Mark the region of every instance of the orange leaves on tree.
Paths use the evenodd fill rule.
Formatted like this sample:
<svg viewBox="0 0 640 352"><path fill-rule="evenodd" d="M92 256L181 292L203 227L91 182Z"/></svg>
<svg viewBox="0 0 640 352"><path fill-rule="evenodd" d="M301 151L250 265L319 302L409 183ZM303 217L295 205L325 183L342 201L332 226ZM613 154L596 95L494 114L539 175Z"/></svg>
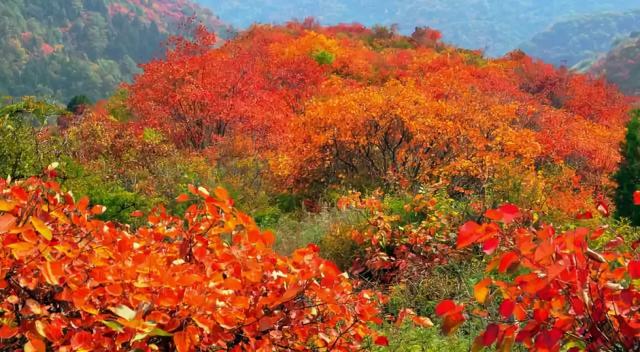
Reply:
<svg viewBox="0 0 640 352"><path fill-rule="evenodd" d="M273 252L274 233L259 230L251 218L233 208L231 198L221 188L211 192L193 188L202 200L191 206L182 219L161 211L151 211L149 225L130 232L129 228L92 218L100 207L90 207L88 200L73 201L69 194L62 194L54 182L32 178L4 193L0 182L0 200L13 204L8 220L0 230L3 240L0 250L3 298L0 308L4 313L0 333L3 343L23 343L18 348L34 351L53 349L105 349L112 350L149 349L152 343L175 347L179 351L221 348L236 350L291 348L306 346L327 347L321 336L325 336L333 347L340 350L359 348L367 336L372 336L371 323L381 323L379 304L386 300L381 294L370 291L356 291L356 284L340 272L335 265L319 257L317 249L310 247L299 249L289 258ZM59 214L48 216L24 210L44 208ZM50 312L50 307L64 307L62 312ZM426 320L417 319L416 323L427 324ZM39 334L31 333L34 325Z"/></svg>

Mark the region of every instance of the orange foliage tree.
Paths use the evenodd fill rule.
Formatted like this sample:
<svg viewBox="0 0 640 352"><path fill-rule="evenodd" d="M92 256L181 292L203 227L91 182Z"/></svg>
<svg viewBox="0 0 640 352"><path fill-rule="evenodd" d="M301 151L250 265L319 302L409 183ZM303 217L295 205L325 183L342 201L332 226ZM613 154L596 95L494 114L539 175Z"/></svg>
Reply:
<svg viewBox="0 0 640 352"><path fill-rule="evenodd" d="M214 348L232 351L285 349L302 350L350 351L373 339L376 343L385 344L386 339L372 331L369 323L380 323L379 306L385 297L369 291L357 291L353 283L331 263L319 257L316 246L299 249L289 257L278 255L271 248L275 238L272 233L259 230L251 218L233 208L233 203L224 190L218 188L211 195L206 189L191 187L193 202L183 218L173 217L160 207L148 216L148 225L134 230L128 226L97 220L93 216L104 211L101 205L90 206L88 198L76 200L71 193L61 192L58 184L48 179L32 178L11 184L0 180L0 308L3 313L0 322L0 337L4 348L43 352L47 350L164 350L175 349L182 352ZM189 201L190 196L182 195L178 201Z"/></svg>
<svg viewBox="0 0 640 352"><path fill-rule="evenodd" d="M175 39L165 59L147 64L129 87L129 105L142 123L158 127L172 137L178 146L201 149L213 146L221 156L252 156L271 168L265 174L275 177L279 186L312 192L330 185L406 187L443 182L455 194L475 194L485 198L490 187L511 172L560 191L569 204L588 204L590 195L608 193L613 185L608 176L615 168L619 159L618 146L623 137L629 102L618 90L602 81L598 81L538 62L519 52L497 59L487 59L478 52L454 48L441 42L439 33L429 28L418 28L410 38L381 27L369 29L358 25L323 27L310 20L281 26L255 26L234 40L216 48L209 34L201 28L192 40ZM573 189L573 179L580 179L581 190ZM581 210L567 207L561 211L571 214Z"/></svg>

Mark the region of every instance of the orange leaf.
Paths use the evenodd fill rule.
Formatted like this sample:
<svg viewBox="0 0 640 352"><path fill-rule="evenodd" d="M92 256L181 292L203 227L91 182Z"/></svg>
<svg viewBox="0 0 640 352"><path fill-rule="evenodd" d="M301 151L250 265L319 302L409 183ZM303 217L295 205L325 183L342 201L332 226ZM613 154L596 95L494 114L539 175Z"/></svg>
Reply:
<svg viewBox="0 0 640 352"><path fill-rule="evenodd" d="M499 266L499 272L504 273L515 264L518 262L518 257L516 253L512 252L508 252L502 256Z"/></svg>
<svg viewBox="0 0 640 352"><path fill-rule="evenodd" d="M59 261L54 262L46 262L43 266L42 272L47 282L51 285L60 285L60 280L64 275L64 264Z"/></svg>
<svg viewBox="0 0 640 352"><path fill-rule="evenodd" d="M46 352L46 346L43 340L39 338L34 334L30 333L27 333L28 342L25 344L24 349L25 352Z"/></svg>
<svg viewBox="0 0 640 352"><path fill-rule="evenodd" d="M490 278L486 278L478 282L474 287L474 296L479 303L484 304L488 295L490 291L488 287L491 285L492 281Z"/></svg>
<svg viewBox="0 0 640 352"><path fill-rule="evenodd" d="M419 326L424 327L433 327L434 325L432 321L429 318L425 317L418 316L414 316L412 319L413 323Z"/></svg>
<svg viewBox="0 0 640 352"><path fill-rule="evenodd" d="M189 200L189 196L186 194L180 194L176 199L176 201L180 203L187 202Z"/></svg>
<svg viewBox="0 0 640 352"><path fill-rule="evenodd" d="M185 331L181 331L176 333L173 335L173 340L175 345L178 352L188 352L192 351L191 340L187 333Z"/></svg>
<svg viewBox="0 0 640 352"><path fill-rule="evenodd" d="M275 235L270 231L266 231L262 233L263 241L267 246L272 246L275 242Z"/></svg>
<svg viewBox="0 0 640 352"><path fill-rule="evenodd" d="M14 226L16 222L16 218L13 215L9 214L2 214L4 215L0 215L0 233L3 233L8 231Z"/></svg>
<svg viewBox="0 0 640 352"><path fill-rule="evenodd" d="M224 188L218 187L214 190L215 197L216 196L219 200L228 201L230 197L228 193Z"/></svg>
<svg viewBox="0 0 640 352"><path fill-rule="evenodd" d="M461 249L466 247L472 244L481 237L482 233L480 232L481 226L474 222L471 221L464 224L459 230L457 240L457 249Z"/></svg>
<svg viewBox="0 0 640 352"><path fill-rule="evenodd" d="M0 328L0 339L9 339L17 335L19 331L20 330L16 327L11 327L8 325L2 325Z"/></svg>

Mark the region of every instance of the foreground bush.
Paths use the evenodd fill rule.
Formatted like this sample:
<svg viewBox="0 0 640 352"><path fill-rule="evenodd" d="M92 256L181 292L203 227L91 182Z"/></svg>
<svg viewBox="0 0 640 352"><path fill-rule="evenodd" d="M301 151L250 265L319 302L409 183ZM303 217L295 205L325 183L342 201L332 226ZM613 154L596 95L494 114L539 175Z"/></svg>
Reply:
<svg viewBox="0 0 640 352"><path fill-rule="evenodd" d="M457 237L457 250L474 246L491 256L486 272L491 273L474 286L475 303L469 303L470 309L465 313L465 306L450 300L443 301L436 306L436 313L443 318L443 331L452 333L471 316L488 322L486 329L475 341L473 351L494 345L499 350L508 351L517 342L532 350L543 351L558 351L564 348L574 351L624 351L640 349L640 291L638 284L640 277L640 263L636 249L639 243L626 243L622 237L613 238L598 252L591 249L588 244L605 233L604 227L593 231L583 228L558 233L552 226L542 226L536 229L518 225L517 220L521 215L520 210L512 205L486 212L486 217L493 221L483 224L469 222L462 226Z"/></svg>
<svg viewBox="0 0 640 352"><path fill-rule="evenodd" d="M380 323L379 305L384 299L381 295L366 291L356 291L353 283L333 264L319 257L317 247L313 246L297 250L289 257L278 255L270 248L275 240L273 233L260 231L251 218L233 208L233 203L224 190L218 188L212 195L202 188L189 187L191 192L199 201L187 209L184 219L175 217L160 208L148 216L148 226L131 231L129 226L97 220L95 216L105 211L103 206L90 206L87 197L76 201L71 194L61 192L58 184L46 179L33 178L12 184L0 180L0 312L0 336L3 348L32 351L59 350L165 350L194 351L214 348L234 351L257 350L321 350L344 351L356 349L365 343L387 344L386 339L370 330L370 323ZM186 202L190 197L183 195L177 200Z"/></svg>

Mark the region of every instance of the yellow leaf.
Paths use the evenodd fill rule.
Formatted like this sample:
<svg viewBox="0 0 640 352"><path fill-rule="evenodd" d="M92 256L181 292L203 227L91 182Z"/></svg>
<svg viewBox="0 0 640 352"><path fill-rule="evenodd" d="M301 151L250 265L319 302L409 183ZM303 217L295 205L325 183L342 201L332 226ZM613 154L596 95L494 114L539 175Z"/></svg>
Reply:
<svg viewBox="0 0 640 352"><path fill-rule="evenodd" d="M109 308L111 311L120 317L130 321L134 320L136 316L136 312L127 306L125 305L119 305L121 306Z"/></svg>
<svg viewBox="0 0 640 352"><path fill-rule="evenodd" d="M489 293L489 289L488 287L491 283L492 282L490 278L487 278L477 283L474 287L474 296L479 303L484 304Z"/></svg>
<svg viewBox="0 0 640 352"><path fill-rule="evenodd" d="M43 221L36 217L31 217L31 223L38 232L46 239L50 241L52 239L53 235L51 230Z"/></svg>
<svg viewBox="0 0 640 352"><path fill-rule="evenodd" d="M0 200L0 211L6 212L11 211L15 208L16 204L13 202L9 202L2 200Z"/></svg>

